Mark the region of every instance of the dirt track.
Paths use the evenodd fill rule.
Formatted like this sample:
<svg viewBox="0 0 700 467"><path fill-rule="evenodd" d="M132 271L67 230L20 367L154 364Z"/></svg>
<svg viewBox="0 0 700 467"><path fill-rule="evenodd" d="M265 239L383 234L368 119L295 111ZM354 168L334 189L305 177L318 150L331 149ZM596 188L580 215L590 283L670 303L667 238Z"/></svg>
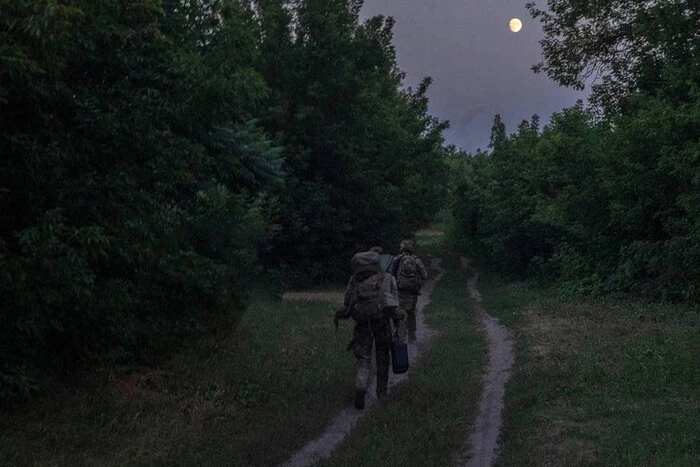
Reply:
<svg viewBox="0 0 700 467"><path fill-rule="evenodd" d="M360 412L350 404L339 413L321 436L310 442L299 451L288 461L281 466L285 467L296 467L313 465L320 459L329 457L333 451L353 429L357 422L376 402L375 389L374 377L367 394L366 408ZM430 302L430 297L435 286L446 272L440 266L441 261L437 258L431 258L431 268L440 271L438 275L427 282L422 289L422 293L418 300L416 317L417 325L416 344L409 344L410 359L411 365L415 364L426 349L435 332L426 325L424 311ZM390 374L389 383L389 389L402 382L409 376L410 372L399 376Z"/></svg>
<svg viewBox="0 0 700 467"><path fill-rule="evenodd" d="M486 334L489 346L489 363L487 372L484 379L484 387L479 405L479 413L468 441L469 451L458 459L458 466L484 467L493 465L498 453L498 441L500 433L504 403L505 386L509 378L514 359L513 343L508 337L507 329L496 319L485 313L481 305L481 295L476 285L479 276L478 272L471 268L465 258L461 258L462 267L473 271L473 277L468 280L468 287L470 294L477 302L475 311L480 314L481 324Z"/></svg>

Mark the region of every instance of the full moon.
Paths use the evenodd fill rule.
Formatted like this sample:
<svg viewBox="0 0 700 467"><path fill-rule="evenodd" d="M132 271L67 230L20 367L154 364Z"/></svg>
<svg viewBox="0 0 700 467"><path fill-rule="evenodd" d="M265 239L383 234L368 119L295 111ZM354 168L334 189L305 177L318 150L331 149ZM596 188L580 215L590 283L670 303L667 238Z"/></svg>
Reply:
<svg viewBox="0 0 700 467"><path fill-rule="evenodd" d="M521 20L517 18L513 18L512 20L511 18L509 25L511 32L515 33L519 32L522 28L522 24Z"/></svg>

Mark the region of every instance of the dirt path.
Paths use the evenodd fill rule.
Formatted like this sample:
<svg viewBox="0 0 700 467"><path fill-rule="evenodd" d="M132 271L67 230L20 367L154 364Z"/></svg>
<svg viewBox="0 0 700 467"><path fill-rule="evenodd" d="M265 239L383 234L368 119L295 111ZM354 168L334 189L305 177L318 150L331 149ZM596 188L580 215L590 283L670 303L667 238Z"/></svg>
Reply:
<svg viewBox="0 0 700 467"><path fill-rule="evenodd" d="M290 460L283 464L282 467L296 467L313 465L320 459L329 457L333 451L351 431L361 417L367 413L372 406L376 404L375 387L374 378L367 392L366 408L360 412L350 404L338 414L320 437L310 442L293 456ZM426 349L435 332L426 325L424 310L429 305L432 292L435 286L443 276L445 272L440 266L441 262L439 258L431 258L431 269L439 271L438 275L426 282L418 299L416 320L417 324L416 340L415 344L409 344L410 362L414 366ZM390 373L389 380L389 389L402 382L408 377L409 372L402 375L394 375Z"/></svg>
<svg viewBox="0 0 700 467"><path fill-rule="evenodd" d="M477 304L475 309L480 315L481 324L487 336L489 347L489 364L487 373L484 379L484 388L479 405L479 413L468 441L469 451L458 460L458 466L484 467L493 465L498 453L498 440L502 423L502 415L504 404L505 386L510 376L511 368L514 362L514 354L513 343L508 337L507 329L496 319L486 313L481 305L481 295L476 285L479 276L478 272L471 267L465 258L461 258L462 267L473 271L473 277L468 280L469 293L476 300Z"/></svg>

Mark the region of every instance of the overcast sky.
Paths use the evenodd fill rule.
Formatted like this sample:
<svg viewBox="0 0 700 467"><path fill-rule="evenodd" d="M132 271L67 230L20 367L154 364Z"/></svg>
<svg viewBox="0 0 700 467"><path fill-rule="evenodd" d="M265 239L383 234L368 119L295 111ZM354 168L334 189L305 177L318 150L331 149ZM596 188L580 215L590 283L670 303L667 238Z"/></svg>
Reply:
<svg viewBox="0 0 700 467"><path fill-rule="evenodd" d="M446 134L447 141L468 151L485 148L488 143L493 116L499 112L505 121L508 133L514 132L519 122L538 113L543 123L548 122L552 113L574 104L577 99L585 99L586 94L559 86L544 75L532 73L530 67L540 60L541 51L538 41L543 35L540 25L529 17L524 4L529 0L366 0L362 13L363 18L380 14L395 17L394 39L400 68L407 74L405 85L415 87L425 75L434 79L429 95L432 115L451 121L451 127ZM516 34L509 32L508 23L512 17L520 18L524 24L522 30ZM543 5L546 0L539 0L537 5Z"/></svg>

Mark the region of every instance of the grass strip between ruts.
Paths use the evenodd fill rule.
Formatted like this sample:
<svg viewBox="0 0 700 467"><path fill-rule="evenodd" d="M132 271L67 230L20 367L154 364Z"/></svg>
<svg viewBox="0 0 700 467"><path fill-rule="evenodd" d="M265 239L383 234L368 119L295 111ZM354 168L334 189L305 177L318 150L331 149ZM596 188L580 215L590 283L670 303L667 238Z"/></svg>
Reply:
<svg viewBox="0 0 700 467"><path fill-rule="evenodd" d="M468 297L466 284L468 276L466 271L460 269L456 256L442 254L446 274L433 292L432 301L426 312L427 324L439 332L419 364L411 369L409 379L392 391L387 400L371 410L329 460L321 462L321 466L441 466L453 464L458 454L464 447L465 440L475 416L481 389L481 380L486 359L486 346L473 311L473 303Z"/></svg>

